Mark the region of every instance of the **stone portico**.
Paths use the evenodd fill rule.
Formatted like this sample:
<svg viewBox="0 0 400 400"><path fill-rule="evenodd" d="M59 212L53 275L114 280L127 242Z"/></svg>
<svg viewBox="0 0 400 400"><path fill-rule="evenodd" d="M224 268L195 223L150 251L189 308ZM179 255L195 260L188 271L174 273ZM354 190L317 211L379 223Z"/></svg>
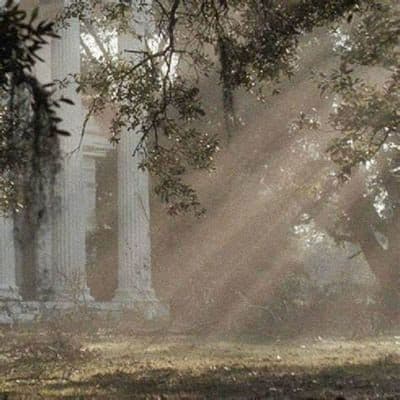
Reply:
<svg viewBox="0 0 400 400"><path fill-rule="evenodd" d="M152 284L151 268L150 214L149 199L149 179L147 173L138 168L139 158L131 156L139 136L131 133L122 135L120 144L114 148L108 141L99 124L91 120L81 144L81 136L84 114L82 102L73 85L69 85L60 93L74 102L73 106L62 106L59 113L63 121L60 128L68 131L71 135L60 139L62 156L56 181L55 196L51 201L53 211L41 226L38 235L34 260L28 265L20 265L18 253L23 250L16 240L15 218L8 216L0 216L0 324L34 320L47 310L65 309L77 304L85 304L89 309L114 311L133 310L147 319L167 316L169 310L157 300ZM118 255L115 266L109 266L116 270L118 284L113 299L107 302L96 301L91 294L87 282L87 251L86 240L88 232L95 229L98 223L96 209L97 188L96 171L99 162L113 152L117 152L117 189L115 206L118 214L117 247ZM43 83L55 80L62 80L70 74L80 73L80 25L78 20L71 18L67 27L58 32L60 39L53 39L42 52L43 63L37 63L36 74ZM54 14L55 6L59 9L67 4L69 0L39 0L24 5L28 7L39 6L40 14L45 16ZM35 281L34 298L26 298L21 288L32 275L23 272L27 270L34 271ZM126 38L119 38L119 48L122 52L126 46L133 46Z"/></svg>

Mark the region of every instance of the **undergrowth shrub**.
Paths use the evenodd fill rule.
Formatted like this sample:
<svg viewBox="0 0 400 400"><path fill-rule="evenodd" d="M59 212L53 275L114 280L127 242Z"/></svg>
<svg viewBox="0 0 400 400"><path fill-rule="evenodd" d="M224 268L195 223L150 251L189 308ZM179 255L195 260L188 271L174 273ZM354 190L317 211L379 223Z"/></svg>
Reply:
<svg viewBox="0 0 400 400"><path fill-rule="evenodd" d="M344 336L348 337L372 335L379 333L385 328L376 290L370 287L352 282L336 282L323 285L318 285L306 272L291 272L276 289L273 296L267 304L248 307L247 319L253 323L247 323L247 328L257 332L273 336L320 335Z"/></svg>

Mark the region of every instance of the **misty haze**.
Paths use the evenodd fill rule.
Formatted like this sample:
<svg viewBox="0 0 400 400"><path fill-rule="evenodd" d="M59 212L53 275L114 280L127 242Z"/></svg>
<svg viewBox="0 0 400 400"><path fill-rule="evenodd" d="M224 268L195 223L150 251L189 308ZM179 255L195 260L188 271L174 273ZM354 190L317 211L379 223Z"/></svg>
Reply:
<svg viewBox="0 0 400 400"><path fill-rule="evenodd" d="M0 0L0 400L30 399L400 399L400 9L398 0Z"/></svg>

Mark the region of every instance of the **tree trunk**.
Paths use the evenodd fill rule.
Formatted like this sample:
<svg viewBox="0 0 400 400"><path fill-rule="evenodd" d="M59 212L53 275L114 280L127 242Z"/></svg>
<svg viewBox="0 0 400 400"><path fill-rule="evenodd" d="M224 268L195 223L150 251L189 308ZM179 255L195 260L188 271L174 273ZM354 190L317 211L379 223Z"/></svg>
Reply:
<svg viewBox="0 0 400 400"><path fill-rule="evenodd" d="M361 199L357 205L357 210L353 210L352 219L350 226L351 232L356 242L358 242L368 263L380 286L380 301L386 315L397 318L400 314L400 230L398 224L400 216L399 211L395 210L395 215L389 220L384 221L376 217L377 224L370 224L372 213L376 214L372 204L369 199Z"/></svg>

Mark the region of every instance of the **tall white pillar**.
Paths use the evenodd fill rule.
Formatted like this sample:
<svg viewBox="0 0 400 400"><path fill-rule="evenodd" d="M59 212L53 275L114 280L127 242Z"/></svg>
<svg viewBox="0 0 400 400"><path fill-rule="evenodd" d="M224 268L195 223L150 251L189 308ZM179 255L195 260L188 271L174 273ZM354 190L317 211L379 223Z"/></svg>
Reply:
<svg viewBox="0 0 400 400"><path fill-rule="evenodd" d="M150 210L149 203L149 180L147 171L143 171L138 168L141 155L133 156L134 151L140 140L140 134L125 130L122 134L117 148L118 154L118 276L118 286L114 300L118 302L135 304L136 303L155 302L156 298L152 287L151 274ZM127 49L137 49L141 42L129 35L120 35L119 40L119 51L123 52ZM129 53L125 53L127 58Z"/></svg>
<svg viewBox="0 0 400 400"><path fill-rule="evenodd" d="M36 247L36 271L37 275L36 284L38 285L37 292L40 300L50 300L53 289L53 268L52 245L52 224L50 210L45 211L50 213L46 216L46 220L42 222L37 234ZM48 202L45 206L51 207Z"/></svg>
<svg viewBox="0 0 400 400"><path fill-rule="evenodd" d="M52 275L53 269L52 246L52 219L51 206L52 204L51 191L50 187L46 189L44 202L45 210L44 216L40 222L39 228L37 232L35 253L36 257L35 268L36 266L36 275L37 293L40 300L46 300L50 297L52 289ZM47 84L52 82L51 49L51 43L46 43L39 51L40 58L44 61L38 60L36 61L34 70L36 78L43 84ZM39 11L40 19L49 19L54 18L54 6L43 0L39 0Z"/></svg>
<svg viewBox="0 0 400 400"><path fill-rule="evenodd" d="M7 300L19 300L20 298L16 282L16 256L14 238L14 226L13 219L6 215L2 215L0 212L0 324L11 324L13 321L7 309ZM6 6L6 0L0 0L0 9ZM4 302L5 308L3 308L1 303Z"/></svg>
<svg viewBox="0 0 400 400"><path fill-rule="evenodd" d="M118 286L114 300L118 302L133 302L154 301L155 297L151 281L151 266L150 219L148 189L148 174L138 169L139 158L132 156L133 150L138 142L138 135L131 132L124 132L118 146L118 274Z"/></svg>
<svg viewBox="0 0 400 400"><path fill-rule="evenodd" d="M82 149L80 145L81 130L83 121L81 99L77 92L75 84L68 84L66 88L59 91L59 94L73 101L73 106L62 104L59 112L62 122L59 127L69 132L70 136L60 138L62 158L55 191L56 195L52 227L53 286L54 298L64 300L90 299L86 283L85 214L85 206L82 173ZM72 17L68 22L68 27L61 29L58 33L61 38L52 40L51 59L52 80L62 80L73 74L80 72L80 27L78 19ZM60 0L59 4L63 6L69 2L66 0Z"/></svg>
<svg viewBox="0 0 400 400"><path fill-rule="evenodd" d="M0 215L0 300L15 300L20 298L16 282L16 266L15 257L13 218L5 215Z"/></svg>
<svg viewBox="0 0 400 400"><path fill-rule="evenodd" d="M20 298L16 282L16 258L14 238L14 227L13 218L4 214L4 215L0 213L0 300L15 300ZM6 4L6 0L0 0L0 8L3 8ZM5 319L0 310L0 323Z"/></svg>

